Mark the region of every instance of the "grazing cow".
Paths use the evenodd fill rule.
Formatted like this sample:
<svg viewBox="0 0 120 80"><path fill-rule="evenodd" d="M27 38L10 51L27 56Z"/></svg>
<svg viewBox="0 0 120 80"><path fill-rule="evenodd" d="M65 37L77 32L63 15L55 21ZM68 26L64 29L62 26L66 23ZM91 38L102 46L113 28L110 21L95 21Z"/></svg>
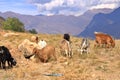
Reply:
<svg viewBox="0 0 120 80"><path fill-rule="evenodd" d="M44 40L41 40L38 42L39 48L40 49L44 48L47 44L48 43Z"/></svg>
<svg viewBox="0 0 120 80"><path fill-rule="evenodd" d="M65 33L63 38L68 41L70 42L70 35L66 33L66 35Z"/></svg>
<svg viewBox="0 0 120 80"><path fill-rule="evenodd" d="M52 55L55 59L56 60L57 60L55 52L55 47L51 46L52 45L47 45L47 46L41 49L35 48L34 48L32 53L36 55L42 62L46 63L50 57L51 59Z"/></svg>
<svg viewBox="0 0 120 80"><path fill-rule="evenodd" d="M60 42L60 50L61 54L69 57L72 57L72 51L70 42L64 39Z"/></svg>
<svg viewBox="0 0 120 80"><path fill-rule="evenodd" d="M23 42L18 45L18 50L22 52L25 58L28 59L32 56L33 56L33 53L32 52L35 47L39 47L37 43L33 42L29 41L31 40L26 39L24 40L23 41Z"/></svg>
<svg viewBox="0 0 120 80"><path fill-rule="evenodd" d="M110 35L100 32L94 32L95 36L95 43L96 41L95 47L96 45L99 46L103 46L106 45L104 46L108 48L113 47L114 49L115 45L115 41Z"/></svg>
<svg viewBox="0 0 120 80"><path fill-rule="evenodd" d="M82 55L82 53L88 53L88 49L90 45L90 44L87 38L83 38L82 41L80 50Z"/></svg>
<svg viewBox="0 0 120 80"><path fill-rule="evenodd" d="M0 46L0 67L4 69L6 69L6 65L5 64L7 60L8 66L8 67L12 67L16 65L17 62L15 60L11 55L11 54L8 49L9 48L7 48L4 46Z"/></svg>

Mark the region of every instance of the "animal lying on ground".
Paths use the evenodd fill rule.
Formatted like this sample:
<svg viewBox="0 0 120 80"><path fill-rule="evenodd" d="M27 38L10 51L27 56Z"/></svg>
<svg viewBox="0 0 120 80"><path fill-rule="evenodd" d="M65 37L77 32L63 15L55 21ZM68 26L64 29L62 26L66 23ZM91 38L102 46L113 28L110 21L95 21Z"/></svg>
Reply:
<svg viewBox="0 0 120 80"><path fill-rule="evenodd" d="M28 39L24 39L18 46L18 50L23 53L23 54L26 59L30 59L31 56L32 58L33 54L32 52L35 47L36 47L40 49L44 48L47 44L45 40L40 40L40 41L36 43L35 41L34 43L34 39L36 42L36 38L38 37L32 36L32 41Z"/></svg>
<svg viewBox="0 0 120 80"><path fill-rule="evenodd" d="M11 68L17 64L17 63L13 57L12 57L10 52L7 47L3 46L0 46L0 67L4 69L6 69L6 64L5 66L6 62L8 63L8 67L12 67Z"/></svg>
<svg viewBox="0 0 120 80"><path fill-rule="evenodd" d="M56 58L54 59L57 60L55 52L55 47L54 47L51 45L46 45L45 47L41 49L35 48L34 48L32 53L36 55L34 56L37 56L40 60L41 61L45 63L52 57Z"/></svg>
<svg viewBox="0 0 120 80"><path fill-rule="evenodd" d="M98 46L103 46L106 45L104 46L108 48L113 47L114 49L115 45L115 41L110 35L100 32L94 32L95 36L95 42L97 43L94 45L100 47Z"/></svg>
<svg viewBox="0 0 120 80"><path fill-rule="evenodd" d="M64 39L60 42L60 50L61 54L69 57L72 57L72 50L70 42Z"/></svg>
<svg viewBox="0 0 120 80"><path fill-rule="evenodd" d="M18 46L18 50L23 53L24 57L27 59L28 59L32 56L33 56L32 52L35 47L39 47L37 43L35 42L31 42L30 40L26 39L24 39Z"/></svg>

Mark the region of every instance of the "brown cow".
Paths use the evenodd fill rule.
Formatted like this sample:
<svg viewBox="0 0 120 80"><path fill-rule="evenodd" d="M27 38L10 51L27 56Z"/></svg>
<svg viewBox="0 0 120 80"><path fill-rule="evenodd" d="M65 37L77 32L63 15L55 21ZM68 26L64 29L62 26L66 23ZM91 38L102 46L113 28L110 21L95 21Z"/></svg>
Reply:
<svg viewBox="0 0 120 80"><path fill-rule="evenodd" d="M54 47L50 45L46 45L45 47L41 49L35 48L33 50L33 54L35 54L41 61L45 63L45 62L49 61L47 60L53 56L55 59L56 60L57 60L55 52L55 47Z"/></svg>
<svg viewBox="0 0 120 80"><path fill-rule="evenodd" d="M96 40L95 38L96 45L94 46L98 45L96 46L104 46L105 44L105 47L110 48L111 47L115 47L115 42L113 38L109 35L101 32L94 32L95 36Z"/></svg>

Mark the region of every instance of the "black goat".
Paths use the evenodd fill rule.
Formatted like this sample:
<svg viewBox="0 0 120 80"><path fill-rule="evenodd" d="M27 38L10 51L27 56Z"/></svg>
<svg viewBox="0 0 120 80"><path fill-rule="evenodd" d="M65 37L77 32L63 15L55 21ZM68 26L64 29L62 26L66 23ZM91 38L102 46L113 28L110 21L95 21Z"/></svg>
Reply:
<svg viewBox="0 0 120 80"><path fill-rule="evenodd" d="M13 57L11 55L8 49L9 48L7 48L4 46L0 46L0 67L4 69L6 69L6 65L5 64L7 60L8 66L8 67L12 67L11 68L17 64L17 63Z"/></svg>

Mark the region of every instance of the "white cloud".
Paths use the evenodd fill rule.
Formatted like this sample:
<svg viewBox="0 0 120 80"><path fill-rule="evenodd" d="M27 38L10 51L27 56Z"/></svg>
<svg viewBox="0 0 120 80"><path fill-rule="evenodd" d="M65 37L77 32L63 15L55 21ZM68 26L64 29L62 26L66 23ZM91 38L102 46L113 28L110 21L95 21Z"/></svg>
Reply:
<svg viewBox="0 0 120 80"><path fill-rule="evenodd" d="M53 8L62 6L63 2L63 0L54 0L48 3L43 4L35 3L36 6L37 4L37 6L40 11L45 10L52 10Z"/></svg>
<svg viewBox="0 0 120 80"><path fill-rule="evenodd" d="M71 15L76 15L76 16L80 15L84 12L89 9L93 9L106 8L113 8L111 9L118 7L119 7L120 3L120 0L30 0L31 2L32 3L37 6L39 12L45 15L50 15L48 14L52 15L56 14Z"/></svg>
<svg viewBox="0 0 120 80"><path fill-rule="evenodd" d="M38 3L43 4L51 2L53 0L27 0L27 2L32 3Z"/></svg>
<svg viewBox="0 0 120 80"><path fill-rule="evenodd" d="M115 4L99 4L101 5L93 6L92 5L91 9L97 9L108 8L113 9L119 6Z"/></svg>

